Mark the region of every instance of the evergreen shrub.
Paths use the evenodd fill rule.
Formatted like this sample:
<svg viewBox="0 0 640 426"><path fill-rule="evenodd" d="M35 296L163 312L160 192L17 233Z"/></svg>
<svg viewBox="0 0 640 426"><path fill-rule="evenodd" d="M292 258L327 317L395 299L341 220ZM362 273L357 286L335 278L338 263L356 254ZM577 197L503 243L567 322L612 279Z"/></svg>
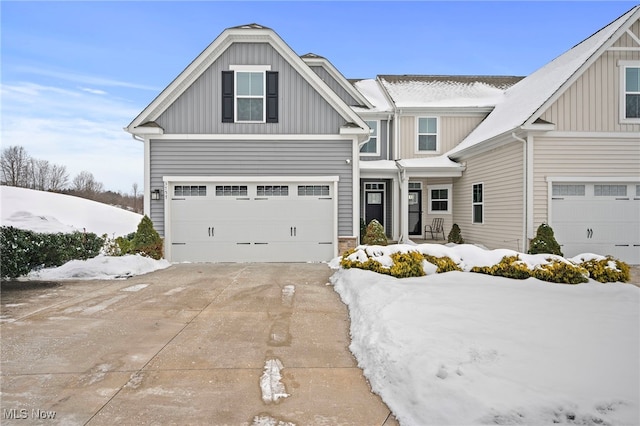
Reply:
<svg viewBox="0 0 640 426"><path fill-rule="evenodd" d="M105 243L103 239L95 234L78 232L68 233L44 234L12 227L0 227L0 261L2 278L15 278L27 274L34 269L48 267L57 267L71 260L84 260L97 256Z"/></svg>
<svg viewBox="0 0 640 426"><path fill-rule="evenodd" d="M556 240L552 228L548 225L543 223L537 228L536 235L530 242L529 254L553 254L563 256L560 246Z"/></svg>
<svg viewBox="0 0 640 426"><path fill-rule="evenodd" d="M153 223L146 214L142 219L138 226L136 233L130 241L131 246L130 253L139 254L158 260L163 257L163 241L157 231L153 227ZM118 245L122 244L123 248L127 249L129 245L128 239L123 239Z"/></svg>
<svg viewBox="0 0 640 426"><path fill-rule="evenodd" d="M445 256L443 257L437 257L429 255L423 255L424 259L433 265L437 266L437 273L443 273L453 271L461 271L457 264L450 258Z"/></svg>
<svg viewBox="0 0 640 426"><path fill-rule="evenodd" d="M365 234L362 243L366 245L379 245L386 246L388 243L383 226L376 220L374 218L367 226Z"/></svg>
<svg viewBox="0 0 640 426"><path fill-rule="evenodd" d="M581 266L569 262L565 262L555 259L546 259L550 263L538 265L532 272L532 276L543 281L556 283L575 284L588 282L588 271Z"/></svg>
<svg viewBox="0 0 640 426"><path fill-rule="evenodd" d="M605 259L598 260L594 259L585 261L581 263L581 266L587 270L591 278L602 283L611 282L628 282L630 279L630 270L629 265L622 261L615 259L608 255Z"/></svg>
<svg viewBox="0 0 640 426"><path fill-rule="evenodd" d="M489 266L480 267L476 266L471 269L471 272L475 272L495 276L499 276L516 279L526 279L531 277L531 272L525 263L520 260L519 256L515 255L516 256L504 256L499 263Z"/></svg>
<svg viewBox="0 0 640 426"><path fill-rule="evenodd" d="M462 238L461 231L458 225L454 223L452 226L451 230L448 235L447 239L449 243L462 244L464 244L464 239Z"/></svg>

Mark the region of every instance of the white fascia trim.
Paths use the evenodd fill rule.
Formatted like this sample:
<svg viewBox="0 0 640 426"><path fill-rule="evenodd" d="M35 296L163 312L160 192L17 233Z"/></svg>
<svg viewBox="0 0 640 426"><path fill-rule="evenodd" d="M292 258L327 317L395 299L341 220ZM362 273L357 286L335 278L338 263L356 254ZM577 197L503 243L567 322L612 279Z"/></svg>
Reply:
<svg viewBox="0 0 640 426"><path fill-rule="evenodd" d="M557 131L550 131L552 132L545 133L543 137L571 138L595 138L600 139L604 138L611 139L638 139L638 132L579 132Z"/></svg>
<svg viewBox="0 0 640 426"><path fill-rule="evenodd" d="M136 127L132 129L129 129L125 128L125 131L127 131L133 135L139 135L143 136L148 135L160 135L164 134L164 130L160 127Z"/></svg>
<svg viewBox="0 0 640 426"><path fill-rule="evenodd" d="M284 183L311 182L339 182L339 176L334 175L332 176L163 176L163 182L219 182L254 182L258 183L263 182L275 182L275 181Z"/></svg>
<svg viewBox="0 0 640 426"><path fill-rule="evenodd" d="M229 70L234 71L244 71L249 72L253 71L256 72L267 71L271 71L271 65L229 65Z"/></svg>
<svg viewBox="0 0 640 426"><path fill-rule="evenodd" d="M470 146L456 151L454 147L449 153L445 153L449 158L455 161L475 156L510 143L517 142L511 135L514 129L511 129L503 133L492 138L474 144Z"/></svg>
<svg viewBox="0 0 640 426"><path fill-rule="evenodd" d="M403 106L398 107L402 112L401 116L405 115L416 116L479 116L483 117L485 116L494 110L495 106L459 107L452 106L452 107L437 106L431 107L420 107Z"/></svg>
<svg viewBox="0 0 640 426"><path fill-rule="evenodd" d="M546 176L546 181L550 183L557 182L586 183L598 183L605 182L603 183L635 182L640 182L640 176L621 176L614 177L608 176Z"/></svg>
<svg viewBox="0 0 640 426"><path fill-rule="evenodd" d="M262 140L271 141L294 140L338 140L351 141L353 137L347 137L341 134L316 134L312 135L306 134L164 134L151 137L151 139L158 140L221 140L225 141L230 140Z"/></svg>

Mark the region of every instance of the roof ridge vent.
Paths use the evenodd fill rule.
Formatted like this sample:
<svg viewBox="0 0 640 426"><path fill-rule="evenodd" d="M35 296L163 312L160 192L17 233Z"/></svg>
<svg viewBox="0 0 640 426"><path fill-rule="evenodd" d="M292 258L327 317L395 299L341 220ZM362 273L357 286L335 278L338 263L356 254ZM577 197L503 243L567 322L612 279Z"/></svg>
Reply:
<svg viewBox="0 0 640 426"><path fill-rule="evenodd" d="M241 26L231 27L234 29L271 29L269 28L256 23L249 23L251 24L239 25Z"/></svg>

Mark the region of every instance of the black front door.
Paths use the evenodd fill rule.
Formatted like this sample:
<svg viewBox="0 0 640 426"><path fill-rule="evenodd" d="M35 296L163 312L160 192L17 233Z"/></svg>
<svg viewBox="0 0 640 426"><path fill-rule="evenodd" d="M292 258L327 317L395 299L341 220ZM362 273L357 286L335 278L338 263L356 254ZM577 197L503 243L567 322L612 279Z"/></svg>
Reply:
<svg viewBox="0 0 640 426"><path fill-rule="evenodd" d="M422 235L422 202L421 198L422 190L409 190L409 216L408 220L409 230L409 235Z"/></svg>
<svg viewBox="0 0 640 426"><path fill-rule="evenodd" d="M371 220L376 219L384 227L384 191L366 191L365 215L365 219L367 226Z"/></svg>

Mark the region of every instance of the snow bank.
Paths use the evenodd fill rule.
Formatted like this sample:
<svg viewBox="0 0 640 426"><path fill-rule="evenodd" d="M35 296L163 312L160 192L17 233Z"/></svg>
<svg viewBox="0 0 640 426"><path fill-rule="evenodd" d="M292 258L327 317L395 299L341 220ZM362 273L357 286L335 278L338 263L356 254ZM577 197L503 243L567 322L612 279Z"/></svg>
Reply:
<svg viewBox="0 0 640 426"><path fill-rule="evenodd" d="M399 280L392 277L358 269L338 270L331 280L349 310L351 321L351 349L374 391L380 395L403 425L456 424L638 424L640 419L640 292L637 287L623 284L602 285L592 282L577 286L556 285L533 279L518 281L478 274L455 272ZM471 246L453 249L467 265L486 264L504 252L484 253L477 258Z"/></svg>
<svg viewBox="0 0 640 426"><path fill-rule="evenodd" d="M30 272L26 278L36 280L68 280L117 279L128 278L132 276L144 274L169 267L170 263L165 260L158 260L138 255L128 255L119 257L103 256L101 255L94 258L86 260L76 260L70 261L59 267L53 268L47 268Z"/></svg>
<svg viewBox="0 0 640 426"><path fill-rule="evenodd" d="M21 188L5 186L0 186L1 212L1 226L9 226L41 233L51 233L81 231L91 232L99 235L120 236L135 232L142 216L138 214L105 204L73 196Z"/></svg>

